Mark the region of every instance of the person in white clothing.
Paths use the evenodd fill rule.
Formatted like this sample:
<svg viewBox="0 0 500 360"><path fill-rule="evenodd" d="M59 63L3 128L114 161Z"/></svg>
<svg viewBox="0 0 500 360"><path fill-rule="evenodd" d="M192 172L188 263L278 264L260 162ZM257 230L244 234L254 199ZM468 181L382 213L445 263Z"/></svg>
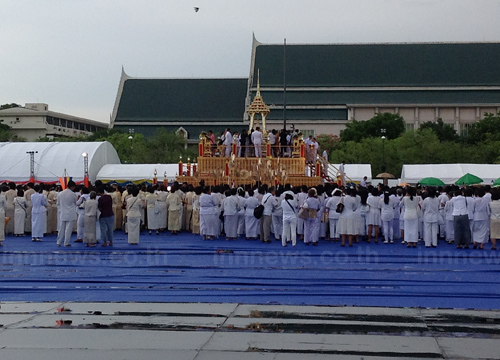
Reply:
<svg viewBox="0 0 500 360"><path fill-rule="evenodd" d="M404 207L404 240L407 244L407 247L416 247L418 240L418 223L419 219L418 214L419 203L418 199L416 195L416 189L413 187L408 187L406 194L401 201Z"/></svg>
<svg viewBox="0 0 500 360"><path fill-rule="evenodd" d="M438 235L439 211L440 202L439 198L436 198L436 190L433 188L428 188L426 197L422 203L422 207L424 227L424 242L426 247L437 247Z"/></svg>
<svg viewBox="0 0 500 360"><path fill-rule="evenodd" d="M475 249L479 247L479 249L483 249L484 244L488 241L489 237L489 220L490 216L489 199L485 196L485 192L483 188L478 188L476 191L476 197L474 201L474 208L473 221L472 232L473 248Z"/></svg>
<svg viewBox="0 0 500 360"><path fill-rule="evenodd" d="M330 240L335 241L339 241L340 236L339 235L338 223L339 219L340 213L336 212L337 206L341 199L342 190L338 189L335 189L331 197L327 200L326 205L326 211L328 212Z"/></svg>
<svg viewBox="0 0 500 360"><path fill-rule="evenodd" d="M64 246L71 246L70 241L71 236L74 226L76 219L76 207L77 195L74 191L76 184L71 180L70 180L66 189L59 193L57 197L57 204L60 211L60 225L58 231L57 242L57 246L61 246L64 238Z"/></svg>
<svg viewBox="0 0 500 360"><path fill-rule="evenodd" d="M382 223L383 233L385 238L384 242L385 244L389 243L393 243L394 236L392 222L394 218L394 208L395 206L394 201L391 201L390 194L388 191L384 191L383 198L379 198L380 218Z"/></svg>
<svg viewBox="0 0 500 360"><path fill-rule="evenodd" d="M251 137L252 143L254 144L255 152L255 157L262 157L262 148L263 136L260 127L256 127L255 131L252 132Z"/></svg>
<svg viewBox="0 0 500 360"><path fill-rule="evenodd" d="M230 157L231 155L232 146L233 142L233 138L229 128L225 131L223 144L225 149L225 157Z"/></svg>
<svg viewBox="0 0 500 360"><path fill-rule="evenodd" d="M43 195L41 186L38 184L34 186L34 192L31 196L32 210L31 208L32 214L31 218L32 226L31 225L32 232L32 241L42 241L44 233L45 221L46 217L45 217L47 201L46 197Z"/></svg>
<svg viewBox="0 0 500 360"><path fill-rule="evenodd" d="M237 235L238 223L238 215L240 208L240 203L239 199L237 195L237 189L233 187L233 189L226 191L226 196L222 203L222 209L224 216L224 228L226 236L226 240L236 240Z"/></svg>
<svg viewBox="0 0 500 360"><path fill-rule="evenodd" d="M291 240L292 246L296 246L296 235L297 215L298 209L297 202L294 198L293 192L287 190L284 194L284 200L282 200L281 205L282 210L283 214L283 223L282 242L282 246L286 246L289 241Z"/></svg>

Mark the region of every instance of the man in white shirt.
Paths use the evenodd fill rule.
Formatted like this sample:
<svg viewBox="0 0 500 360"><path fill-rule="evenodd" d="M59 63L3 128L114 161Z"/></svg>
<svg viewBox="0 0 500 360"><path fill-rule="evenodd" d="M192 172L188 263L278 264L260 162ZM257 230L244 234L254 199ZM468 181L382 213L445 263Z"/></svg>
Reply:
<svg viewBox="0 0 500 360"><path fill-rule="evenodd" d="M263 138L262 133L260 129L260 127L256 127L256 131L252 132L251 138L253 145L254 143L255 151L255 157L262 157L262 144Z"/></svg>
<svg viewBox="0 0 500 360"><path fill-rule="evenodd" d="M70 241L71 236L77 216L76 209L77 195L74 191L76 184L70 180L66 189L58 194L57 199L57 204L59 208L60 212L60 224L58 232L57 241L57 246L61 246L64 237L64 246L71 246Z"/></svg>
<svg viewBox="0 0 500 360"><path fill-rule="evenodd" d="M231 135L230 130L229 128L225 131L223 144L225 148L225 157L230 157L231 155L232 146L233 140L232 133Z"/></svg>
<svg viewBox="0 0 500 360"><path fill-rule="evenodd" d="M467 201L462 192L458 190L455 193L456 196L449 200L453 204L453 209L452 214L454 219L454 223L455 241L457 245L457 248L461 249L463 245L467 249L470 242L471 234L469 220L467 205Z"/></svg>

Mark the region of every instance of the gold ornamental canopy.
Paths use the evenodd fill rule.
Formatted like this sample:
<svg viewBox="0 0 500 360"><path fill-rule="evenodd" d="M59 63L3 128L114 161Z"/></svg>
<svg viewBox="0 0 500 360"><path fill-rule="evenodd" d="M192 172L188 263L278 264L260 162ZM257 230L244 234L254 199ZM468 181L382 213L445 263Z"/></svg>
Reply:
<svg viewBox="0 0 500 360"><path fill-rule="evenodd" d="M253 125L258 126L258 119L254 118L256 114L260 114L262 120L262 124L261 128L264 135L266 132L266 118L270 112L269 107L265 103L261 95L260 90L260 70L258 70L257 83L257 91L255 97L252 102L250 106L248 107L247 112L250 116L250 120L249 131L255 126Z"/></svg>

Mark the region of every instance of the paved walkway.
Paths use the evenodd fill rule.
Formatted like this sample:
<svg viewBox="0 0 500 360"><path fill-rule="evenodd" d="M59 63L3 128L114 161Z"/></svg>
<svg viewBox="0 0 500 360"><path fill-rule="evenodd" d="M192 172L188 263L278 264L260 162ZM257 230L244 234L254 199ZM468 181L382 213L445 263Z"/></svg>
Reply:
<svg viewBox="0 0 500 360"><path fill-rule="evenodd" d="M500 359L500 311L467 311L400 308L335 307L225 304L169 303L39 303L5 302L0 304L0 358L4 360L33 358L39 360L70 359L74 360L117 359L141 359L212 360L229 359L248 360L359 359Z"/></svg>

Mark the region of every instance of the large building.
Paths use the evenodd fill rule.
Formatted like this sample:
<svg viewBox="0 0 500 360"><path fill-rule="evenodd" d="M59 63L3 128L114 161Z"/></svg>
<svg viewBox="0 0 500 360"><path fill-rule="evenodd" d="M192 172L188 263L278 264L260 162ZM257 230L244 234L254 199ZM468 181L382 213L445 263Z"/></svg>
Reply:
<svg viewBox="0 0 500 360"><path fill-rule="evenodd" d="M253 41L249 79L131 79L123 73L111 121L114 126L150 134L159 125L175 131L186 131L190 139L196 140L200 131L212 128L219 131L224 127L249 126L249 117L245 110L251 103L257 91L257 73L260 72L260 93L271 111L267 118L267 129L281 129L286 118L287 129L294 126L306 134L339 134L349 120L368 120L377 113L398 113L405 119L408 129L416 129L424 122L440 119L454 127L459 134L465 134L470 124L484 117L484 113L497 113L500 109L500 67L496 64L500 54L500 43L424 43L293 45L260 43L254 37Z"/></svg>
<svg viewBox="0 0 500 360"><path fill-rule="evenodd" d="M243 121L245 109L245 99L248 87L248 78L202 79L155 79L131 78L122 70L118 94L111 118L111 127L132 133L141 133L149 137L160 127L179 133L193 142L197 142L201 132L211 130L215 133L219 133L228 127L240 131L245 125Z"/></svg>
<svg viewBox="0 0 500 360"><path fill-rule="evenodd" d="M11 132L20 138L24 138L28 141L35 141L42 138L46 138L53 139L61 137L67 137L88 136L99 130L108 129L108 124L61 113L50 111L48 105L43 103L26 103L24 107L16 107L0 110L0 123L7 125L11 127Z"/></svg>

